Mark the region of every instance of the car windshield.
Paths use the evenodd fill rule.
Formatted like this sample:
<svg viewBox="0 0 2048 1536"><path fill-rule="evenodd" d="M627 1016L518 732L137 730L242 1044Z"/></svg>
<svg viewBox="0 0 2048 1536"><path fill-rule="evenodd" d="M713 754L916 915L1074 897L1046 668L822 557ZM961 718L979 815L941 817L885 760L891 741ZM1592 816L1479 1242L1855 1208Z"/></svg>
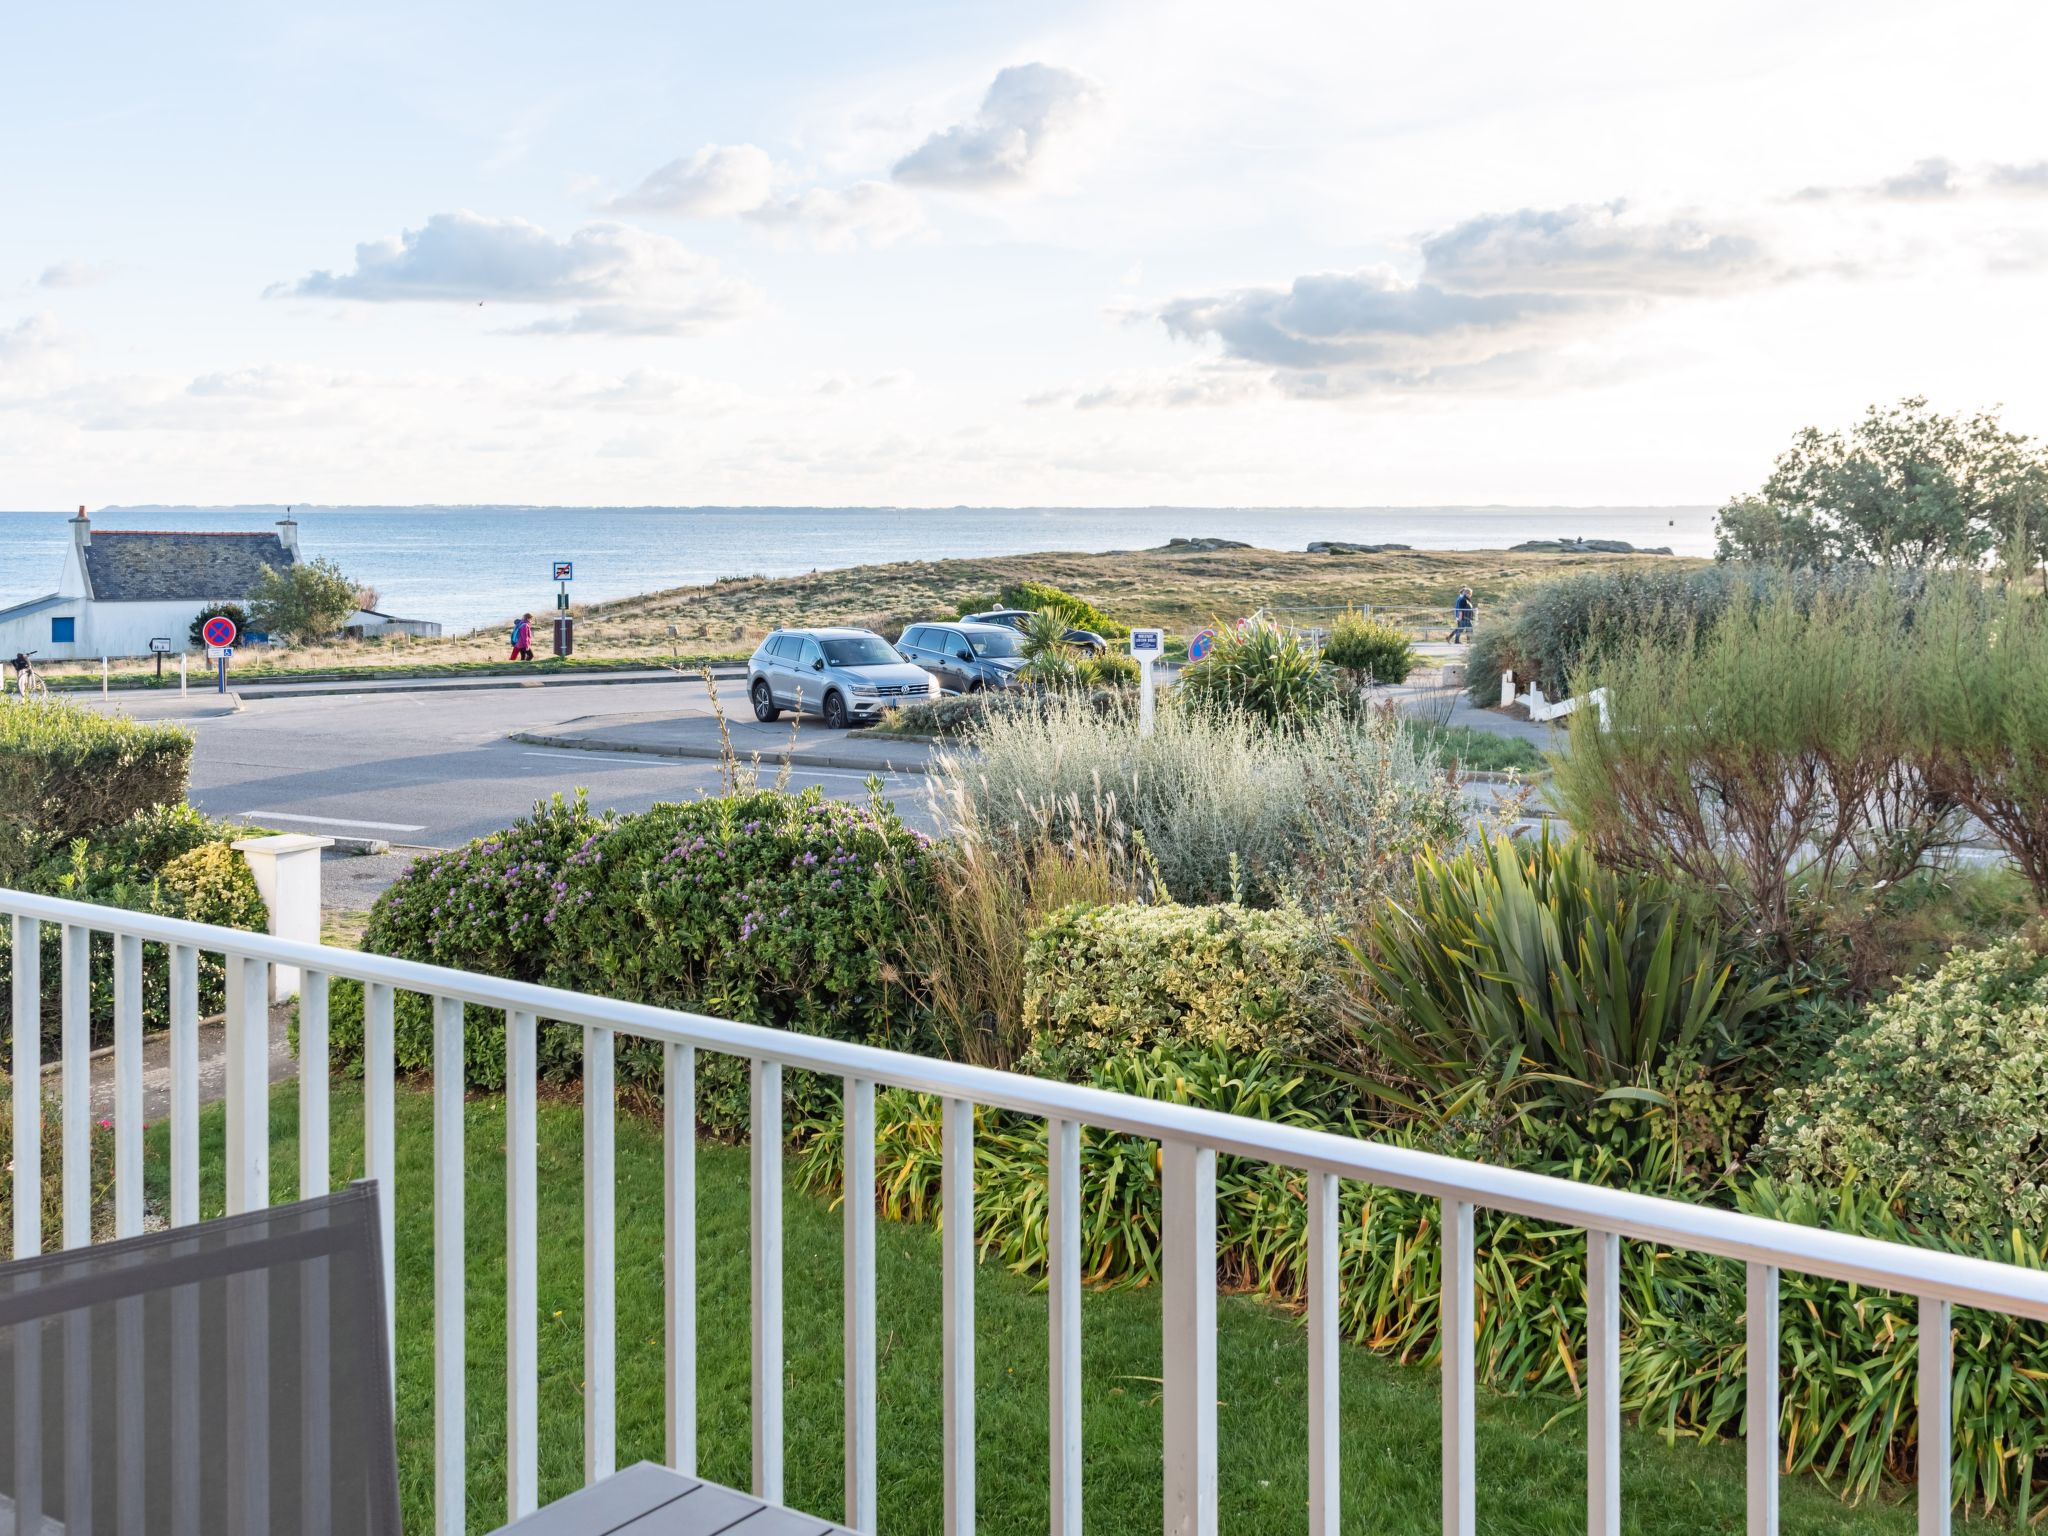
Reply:
<svg viewBox="0 0 2048 1536"><path fill-rule="evenodd" d="M1021 636L1007 631L973 632L969 637L976 654L981 657L1002 658L1015 657L1021 654Z"/></svg>
<svg viewBox="0 0 2048 1536"><path fill-rule="evenodd" d="M829 664L836 667L857 667L899 663L902 659L895 649L879 637L873 636L823 638L820 643Z"/></svg>

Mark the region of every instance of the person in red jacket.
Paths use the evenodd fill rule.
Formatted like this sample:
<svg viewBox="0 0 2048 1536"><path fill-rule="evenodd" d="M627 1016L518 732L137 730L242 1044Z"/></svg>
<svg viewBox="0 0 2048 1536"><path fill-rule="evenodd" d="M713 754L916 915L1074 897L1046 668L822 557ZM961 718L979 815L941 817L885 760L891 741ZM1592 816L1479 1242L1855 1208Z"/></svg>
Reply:
<svg viewBox="0 0 2048 1536"><path fill-rule="evenodd" d="M515 621L511 636L511 655L509 659L516 661L530 661L534 660L531 646L532 638L532 616L528 612Z"/></svg>

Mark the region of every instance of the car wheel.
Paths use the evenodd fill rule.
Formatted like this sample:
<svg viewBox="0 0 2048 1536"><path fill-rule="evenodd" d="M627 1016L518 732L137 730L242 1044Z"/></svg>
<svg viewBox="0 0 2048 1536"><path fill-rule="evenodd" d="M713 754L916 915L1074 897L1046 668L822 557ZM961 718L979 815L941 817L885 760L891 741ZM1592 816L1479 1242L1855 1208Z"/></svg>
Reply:
<svg viewBox="0 0 2048 1536"><path fill-rule="evenodd" d="M968 694L976 694L983 691L984 685L982 681L977 678L969 682L964 692Z"/></svg>
<svg viewBox="0 0 2048 1536"><path fill-rule="evenodd" d="M846 729L849 724L846 706L842 697L837 691L828 691L824 697L822 715L823 724L829 729Z"/></svg>
<svg viewBox="0 0 2048 1536"><path fill-rule="evenodd" d="M756 679L751 690L751 699L756 719L764 723L772 723L778 719L781 711L773 702L771 690L765 679Z"/></svg>

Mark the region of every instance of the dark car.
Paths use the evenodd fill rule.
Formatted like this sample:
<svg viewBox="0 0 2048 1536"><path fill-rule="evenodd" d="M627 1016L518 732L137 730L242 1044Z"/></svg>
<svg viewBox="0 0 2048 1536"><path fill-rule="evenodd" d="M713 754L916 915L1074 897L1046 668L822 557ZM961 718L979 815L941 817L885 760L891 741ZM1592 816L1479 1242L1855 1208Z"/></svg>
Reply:
<svg viewBox="0 0 2048 1536"><path fill-rule="evenodd" d="M1034 615L1030 610L1010 609L1000 609L966 616L961 622L1001 625L1023 633ZM1065 638L1069 644L1097 655L1105 653L1108 647L1103 635L1081 628L1068 628L1065 633Z"/></svg>
<svg viewBox="0 0 2048 1536"><path fill-rule="evenodd" d="M970 693L1011 686L1025 661L1020 633L1009 626L962 620L911 625L898 641L898 649L906 660L929 671L947 693Z"/></svg>

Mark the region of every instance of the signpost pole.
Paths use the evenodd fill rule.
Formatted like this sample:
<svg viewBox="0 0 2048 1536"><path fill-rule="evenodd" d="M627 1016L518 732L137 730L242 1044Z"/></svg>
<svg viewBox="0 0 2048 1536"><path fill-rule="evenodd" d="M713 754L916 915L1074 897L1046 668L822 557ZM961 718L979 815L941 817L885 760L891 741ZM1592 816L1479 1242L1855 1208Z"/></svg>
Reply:
<svg viewBox="0 0 2048 1536"><path fill-rule="evenodd" d="M1139 727L1141 735L1149 737L1153 732L1155 720L1154 665L1163 653L1164 633L1160 628L1132 629L1130 639L1131 653L1140 668L1139 699Z"/></svg>
<svg viewBox="0 0 2048 1536"><path fill-rule="evenodd" d="M186 697L188 688L188 657L183 653L179 654L179 675L180 697Z"/></svg>
<svg viewBox="0 0 2048 1536"><path fill-rule="evenodd" d="M218 660L218 677L217 692L223 695L226 691L227 659L227 652L223 647Z"/></svg>

